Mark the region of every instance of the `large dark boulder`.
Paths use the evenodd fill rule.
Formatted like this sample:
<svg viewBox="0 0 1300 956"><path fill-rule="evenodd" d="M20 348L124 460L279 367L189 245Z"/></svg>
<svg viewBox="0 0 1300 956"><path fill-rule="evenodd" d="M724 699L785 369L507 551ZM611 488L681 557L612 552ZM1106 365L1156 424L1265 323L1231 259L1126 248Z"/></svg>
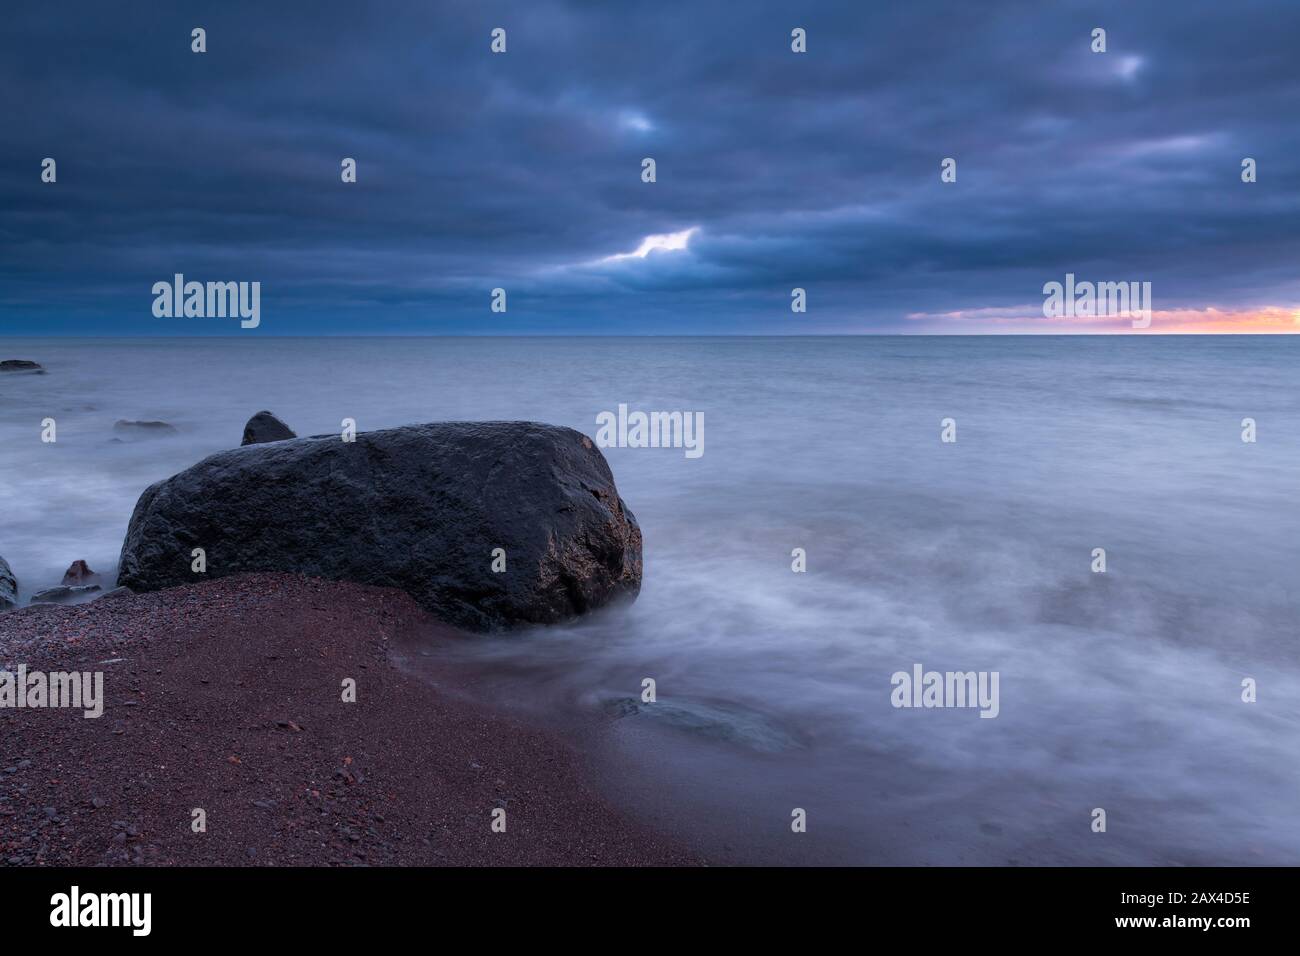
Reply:
<svg viewBox="0 0 1300 956"><path fill-rule="evenodd" d="M4 558L0 556L0 612L13 608L17 605L17 586L15 577Z"/></svg>
<svg viewBox="0 0 1300 956"><path fill-rule="evenodd" d="M245 426L241 444L246 445L271 442L292 439L298 436L284 423L269 411L263 410L251 417Z"/></svg>
<svg viewBox="0 0 1300 956"><path fill-rule="evenodd" d="M144 491L134 511L121 554L118 583L141 592L201 581L205 575L191 571L193 548L205 550L206 576L218 577L242 572L279 571L400 588L447 622L477 631L558 622L639 590L642 568L640 529L618 494L607 462L589 438L572 429L527 422L427 423L358 435L349 443L334 435L245 446L216 454ZM493 550L505 549L505 572L493 572Z"/></svg>

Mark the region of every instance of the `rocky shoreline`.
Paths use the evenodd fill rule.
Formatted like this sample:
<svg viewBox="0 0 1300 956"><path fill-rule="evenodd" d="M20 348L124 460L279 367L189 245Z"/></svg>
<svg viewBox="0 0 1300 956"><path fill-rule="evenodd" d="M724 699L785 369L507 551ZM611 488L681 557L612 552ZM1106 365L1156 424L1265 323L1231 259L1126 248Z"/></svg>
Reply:
<svg viewBox="0 0 1300 956"><path fill-rule="evenodd" d="M301 439L266 410L249 420L241 444L144 490L129 525L114 589L81 559L19 609L16 575L0 561L0 865L521 865L698 864L698 857L622 817L585 786L577 756L555 739L399 670L387 652L396 635L434 641L473 639L468 633L558 622L638 593L641 575L641 534L599 450L577 431L529 422L445 423ZM102 678L99 717L30 696L27 685L37 673L53 693L56 674ZM168 423L118 421L114 431L164 437L177 431Z"/></svg>

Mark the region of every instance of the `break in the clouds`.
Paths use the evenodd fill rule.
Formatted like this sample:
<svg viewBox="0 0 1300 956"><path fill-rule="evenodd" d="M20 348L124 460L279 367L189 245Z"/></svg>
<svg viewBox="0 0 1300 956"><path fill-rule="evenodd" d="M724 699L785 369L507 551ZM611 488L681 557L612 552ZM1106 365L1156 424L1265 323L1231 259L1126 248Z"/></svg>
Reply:
<svg viewBox="0 0 1300 956"><path fill-rule="evenodd" d="M599 262L603 263L634 259L644 259L653 252L667 252L682 251L688 248L691 237L698 231L698 226L674 233L648 236L641 243L634 251L627 253L618 253L602 258Z"/></svg>
<svg viewBox="0 0 1300 956"><path fill-rule="evenodd" d="M1098 281L1151 281L1156 330L1188 330L1198 315L1217 328L1296 329L1300 161L1294 38L1300 35L1300 5L1293 2L1032 3L590 3L532 0L519 3L317 3L295 12L264 3L168 5L130 11L93 3L27 4L8 11L0 42L0 82L7 120L0 155L0 318L6 331L176 335L236 331L201 319L154 319L149 288L179 272L198 280L262 282L262 334L383 333L764 333L1076 330L1106 325L1043 319L1041 287L1071 272ZM58 183L40 182L42 158L58 159ZM490 311L491 289L509 290L509 312ZM790 312L791 288L807 289L807 313ZM206 28L208 52L191 53L190 30ZM357 183L340 182L342 158L357 159ZM1258 183L1241 182L1242 158L1258 161ZM491 53L490 32L507 29L507 53ZM1107 53L1090 51L1092 28L1107 30ZM793 28L807 30L807 54L790 51ZM940 162L957 159L957 182L940 182ZM656 160L656 182L642 182L643 158Z"/></svg>

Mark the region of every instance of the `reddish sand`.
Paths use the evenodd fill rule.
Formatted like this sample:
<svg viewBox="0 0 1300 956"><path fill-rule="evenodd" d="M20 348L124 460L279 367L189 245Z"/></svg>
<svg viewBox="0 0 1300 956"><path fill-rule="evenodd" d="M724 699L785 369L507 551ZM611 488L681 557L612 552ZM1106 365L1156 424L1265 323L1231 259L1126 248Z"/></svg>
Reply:
<svg viewBox="0 0 1300 956"><path fill-rule="evenodd" d="M280 865L619 865L700 863L699 858L624 818L585 787L576 755L562 743L512 720L436 691L390 665L386 646L395 635L419 630L438 640L439 626L399 591L260 573L154 593L116 596L78 607L42 606L0 615L0 669L104 671L104 716L86 720L79 710L0 709L0 865L93 865L97 864ZM343 679L356 679L357 703L341 701ZM491 812L506 809L506 833L491 832ZM206 833L192 832L192 810L206 810Z"/></svg>

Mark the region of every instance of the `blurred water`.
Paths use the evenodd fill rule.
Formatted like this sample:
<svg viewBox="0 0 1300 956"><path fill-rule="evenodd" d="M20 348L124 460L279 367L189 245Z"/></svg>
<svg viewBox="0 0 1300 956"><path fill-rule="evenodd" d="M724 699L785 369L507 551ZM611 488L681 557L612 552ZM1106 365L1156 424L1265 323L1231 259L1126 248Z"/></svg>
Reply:
<svg viewBox="0 0 1300 956"><path fill-rule="evenodd" d="M619 486L645 533L645 582L638 602L567 627L429 651L432 664L472 670L483 694L535 711L597 713L607 698L638 697L643 676L656 678L660 701L735 718L740 735L664 730L643 714L621 718L597 755L611 791L668 827L735 859L907 863L1294 863L1300 860L1300 603L1297 599L1300 514L1292 502L1300 479L1300 342L1290 337L1113 337L756 339L384 339L0 340L0 357L41 361L48 375L0 375L0 547L27 594L55 583L73 558L112 571L134 500L145 486L239 440L245 419L268 407L302 435L336 431L345 416L366 430L425 420L527 418L568 425L596 436L596 413L618 407L704 412L705 455L692 460L676 449L605 449ZM894 710L888 677L917 661L928 669L1001 671L1001 716L981 721L973 710ZM168 420L179 436L113 444L116 418ZM744 746L753 727L767 727L789 746ZM789 833L790 808L809 810L809 833ZM1093 547L1108 549L1108 574L1089 572ZM1089 832L1092 807L1108 810L1108 833ZM940 419L957 419L958 443L940 443ZM57 419L59 442L40 443L40 420ZM808 573L790 572L792 548L807 549ZM1259 681L1259 703L1242 703L1240 681ZM1257 419L1259 442L1240 441L1242 418Z"/></svg>

